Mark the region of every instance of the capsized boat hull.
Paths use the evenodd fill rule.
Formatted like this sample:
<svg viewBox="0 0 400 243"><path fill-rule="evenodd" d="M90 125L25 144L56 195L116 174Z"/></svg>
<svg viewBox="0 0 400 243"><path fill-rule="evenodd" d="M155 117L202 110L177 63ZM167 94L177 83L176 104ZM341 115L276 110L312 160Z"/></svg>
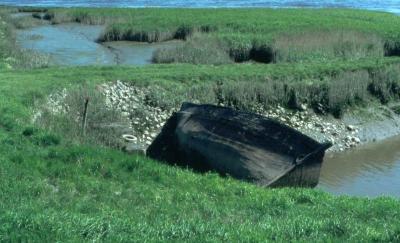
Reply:
<svg viewBox="0 0 400 243"><path fill-rule="evenodd" d="M216 171L220 174L255 183L262 186L280 187L282 186L313 187L317 185L325 152L332 144L322 144L307 136L283 124L256 114L238 111L229 108L210 105L197 105L189 103L184 103L180 111L174 113L164 126L161 132L147 150L147 155L152 158L174 164L190 167L198 171Z"/></svg>

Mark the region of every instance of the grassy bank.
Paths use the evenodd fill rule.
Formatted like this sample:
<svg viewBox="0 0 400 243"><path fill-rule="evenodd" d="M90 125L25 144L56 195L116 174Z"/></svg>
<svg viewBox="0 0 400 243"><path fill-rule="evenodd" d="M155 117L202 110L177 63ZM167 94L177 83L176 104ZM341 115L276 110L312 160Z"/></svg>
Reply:
<svg viewBox="0 0 400 243"><path fill-rule="evenodd" d="M293 107L305 103L322 112L339 113L346 108L367 105L378 100L383 103L399 98L399 71L400 59L396 57L382 57L382 49L372 46L371 54L348 58L335 58L328 60L318 57L319 61L303 62L310 52L289 58L285 53L276 65L251 64L205 65L174 64L139 67L59 67L30 69L18 64L22 58L8 49L16 45L12 37L13 26L0 20L0 241L112 241L197 241L246 241L251 242L266 241L371 241L400 242L400 201L392 198L371 199L348 197L336 197L317 190L299 189L265 189L214 174L200 175L184 169L169 166L138 156L126 155L119 151L90 143L73 140L67 134L44 128L31 121L36 109L44 104L49 94L64 88L85 86L93 89L103 82L121 80L154 90L146 99L148 103L168 108L177 105L184 100L197 100L203 102L222 103L244 109L259 105L272 106L278 104ZM104 10L80 9L60 10L46 12L55 22L74 21L94 24L107 23L112 28L143 33L175 33L173 38L189 38L186 32L202 32L181 51L192 50L192 44L208 49L208 45L203 46L202 38L212 38L211 49L224 47L234 58L249 55L260 56L254 49L260 42L267 50L279 29L289 30L288 22L275 19L280 13L287 17L295 10L256 10L252 16L245 10L183 10L147 10ZM354 18L354 25L348 27L358 34L374 30L372 41L390 43L391 35L381 29L390 30L391 22L398 20L386 14L355 11L331 10L327 11L299 10L290 21L302 28L315 27L314 18L325 13L339 22ZM275 32L258 23L256 18L263 18ZM159 54L160 62L170 55L164 52ZM385 27L380 27L375 23L380 17ZM181 24L188 19L192 19L187 28ZM218 60L224 60L225 54L217 53ZM303 15L309 12L313 18L308 19ZM256 34L269 30L263 37ZM269 14L275 22L267 22ZM341 32L332 32L333 38ZM321 42L326 40L319 36Z"/></svg>
<svg viewBox="0 0 400 243"><path fill-rule="evenodd" d="M230 179L224 179L214 174L201 175L155 162L141 157L129 156L114 150L73 143L62 135L31 126L32 106L42 101L48 93L61 87L86 83L91 85L108 80L123 79L142 85L170 83L170 88L203 82L212 82L213 75L208 74L216 67L187 65L179 66L172 65L143 68L58 68L24 71L5 71L0 77L0 206L0 241L22 241L26 240L47 241L89 241L93 240L116 241L144 240L245 241L263 241L267 240L296 241L396 241L400 240L400 201L383 197L375 200L346 197L334 197L316 190L294 189L264 189ZM282 66L279 70L259 68L256 74L245 69L257 70L257 66L222 66L219 73L234 75L236 70L237 79L264 75L282 75L289 70ZM308 68L299 66L293 69L294 75L318 75L317 68L313 71ZM327 70L337 69L336 64Z"/></svg>
<svg viewBox="0 0 400 243"><path fill-rule="evenodd" d="M53 82L55 87L59 86L68 81L100 80L105 81L120 79L131 82L140 86L153 86L162 87L162 93L150 98L156 103L168 108L177 107L181 102L189 100L207 103L223 104L233 106L240 109L251 110L257 106L270 107L279 105L294 109L298 108L301 104L305 104L322 113L330 113L339 117L349 108L366 105L377 100L384 104L390 101L395 101L399 99L400 76L399 65L399 58L387 58L383 59L368 59L356 61L298 64L279 64L267 66L260 64L242 64L214 66L206 65L156 65L143 68L112 67L88 67L76 68L73 73L69 73L70 69L60 68L19 71L16 76L13 71L4 72L3 77L9 80L15 80L16 85L21 77L30 80L37 78L47 80L60 80L60 83ZM105 76L99 76L103 72Z"/></svg>
<svg viewBox="0 0 400 243"><path fill-rule="evenodd" d="M199 34L208 41L212 40L216 43L223 42L227 49L227 53L234 61L242 61L253 60L263 62L292 62L337 59L355 59L369 57L381 57L385 55L398 55L400 46L400 37L397 27L400 23L400 18L391 14L357 10L329 9L318 10L308 9L283 9L277 10L265 9L121 9L52 9L48 14L54 23L73 22L92 24L105 24L109 26L99 41L124 40L154 42L176 39L184 39L192 43L192 48L188 48L184 55L192 56L190 51L197 42L191 38L195 33ZM184 59L179 59L180 53L171 49L168 53L180 62L188 62ZM220 48L203 48L202 50L211 54ZM163 62L171 62L171 59L159 59Z"/></svg>

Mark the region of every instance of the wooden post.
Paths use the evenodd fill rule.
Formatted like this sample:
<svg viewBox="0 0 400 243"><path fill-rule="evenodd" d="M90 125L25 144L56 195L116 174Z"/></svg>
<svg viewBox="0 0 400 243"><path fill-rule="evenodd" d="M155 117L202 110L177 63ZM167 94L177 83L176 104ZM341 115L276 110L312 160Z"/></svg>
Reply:
<svg viewBox="0 0 400 243"><path fill-rule="evenodd" d="M86 99L85 97L84 110L82 122L82 135L85 136L86 134L87 117L87 112L89 100L88 96Z"/></svg>

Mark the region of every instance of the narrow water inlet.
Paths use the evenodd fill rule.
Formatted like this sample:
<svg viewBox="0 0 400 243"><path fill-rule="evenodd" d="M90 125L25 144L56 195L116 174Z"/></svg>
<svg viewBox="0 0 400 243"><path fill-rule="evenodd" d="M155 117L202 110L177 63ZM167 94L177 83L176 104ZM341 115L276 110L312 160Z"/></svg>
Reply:
<svg viewBox="0 0 400 243"><path fill-rule="evenodd" d="M50 55L52 62L56 65L80 66L85 65L145 65L151 63L153 52L159 48L170 48L174 47L180 43L180 41L173 41L157 43L147 43L120 41L116 42L97 43L96 41L105 28L104 26L89 25L85 25L74 23L69 24L53 25L45 25L17 31L17 43L23 48Z"/></svg>
<svg viewBox="0 0 400 243"><path fill-rule="evenodd" d="M347 152L335 154L327 154L321 170L320 181L318 187L323 190L338 195L367 196L371 197L386 196L391 196L400 197L400 136L380 142L366 145Z"/></svg>
<svg viewBox="0 0 400 243"><path fill-rule="evenodd" d="M26 17L32 17L32 13L30 12L17 12L19 13L14 13L10 15L10 17L16 19Z"/></svg>

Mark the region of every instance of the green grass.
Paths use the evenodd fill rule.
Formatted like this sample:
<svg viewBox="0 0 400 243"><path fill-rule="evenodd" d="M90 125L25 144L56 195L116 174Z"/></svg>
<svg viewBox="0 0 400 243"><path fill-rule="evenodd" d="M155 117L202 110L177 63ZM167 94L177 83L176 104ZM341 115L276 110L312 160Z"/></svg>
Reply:
<svg viewBox="0 0 400 243"><path fill-rule="evenodd" d="M62 86L76 85L89 82L89 86L106 80L124 79L140 85L158 84L178 87L203 82L210 82L221 77L211 75L214 69L220 70L220 75L237 75L236 79L253 77L284 76L290 69L294 76L309 77L321 75L321 69L328 73L345 67L333 64L329 67L316 67L284 65L269 69L262 65L231 65L215 67L209 66L177 65L153 66L142 68L113 67L57 68L21 71L5 71L0 78L0 174L0 223L0 240L21 240L54 241L67 239L72 241L103 240L109 241L180 240L210 241L214 240L233 241L295 240L310 241L348 240L373 241L398 241L400 231L400 202L394 199L382 198L373 200L347 197L334 197L316 190L292 189L271 190L219 177L214 174L200 175L178 168L168 166L140 157L128 156L114 150L71 143L63 134L56 134L31 127L30 118L32 105L41 101L49 92ZM368 67L368 62L357 65Z"/></svg>
<svg viewBox="0 0 400 243"><path fill-rule="evenodd" d="M163 41L173 39L187 39L195 33L214 37L225 43L229 48L228 54L236 61L256 60L262 62L290 62L334 59L350 59L381 56L385 55L398 55L400 47L400 36L398 30L400 18L392 14L359 10L339 9L281 9L277 10L269 9L109 9L89 9L80 8L76 9L54 9L49 11L54 23L58 23L74 21L82 23L95 24L106 24L108 28L99 41L120 40L130 40L150 42ZM288 52L295 52L294 56L288 54Z"/></svg>
<svg viewBox="0 0 400 243"><path fill-rule="evenodd" d="M8 156L1 159L1 178L0 237L1 241L14 240L59 241L80 241L103 240L108 241L183 240L206 241L256 241L275 240L284 241L295 240L324 242L329 240L394 241L399 240L399 202L393 199L383 198L373 200L344 197L336 198L320 191L297 189L285 189L275 190L258 188L254 186L228 179L222 179L213 174L199 175L139 157L126 156L118 152L84 146L52 145L35 142L44 138L34 136L29 138L16 135L2 141L2 149L8 149ZM23 157L20 154L21 147L25 147Z"/></svg>
<svg viewBox="0 0 400 243"><path fill-rule="evenodd" d="M158 241L162 240L175 241L179 240L210 241L259 241L272 240L287 241L291 240L314 241L344 240L355 241L399 241L399 202L393 199L385 198L373 200L344 197L336 198L320 191L290 189L276 190L264 189L231 180L224 180L213 174L201 176L175 168L168 167L140 157L129 157L116 152L85 147L51 146L43 147L22 143L32 149L40 149L42 156L32 152L22 157L14 153L2 161L2 171L6 176L0 179L3 186L1 190L2 198L0 236L2 240L69 241L89 241L94 240L117 241Z"/></svg>
<svg viewBox="0 0 400 243"><path fill-rule="evenodd" d="M61 134L56 134L33 127L30 123L31 110L34 103L40 103L47 93L61 86L75 85L89 82L93 85L99 82L119 78L143 84L152 82L162 84L172 77L174 67L178 78L176 85L185 85L183 72L189 72L199 79L205 78L204 69L215 67L199 67L184 65L180 67L162 66L143 68L57 68L27 71L5 71L0 78L0 241L90 241L94 240L111 241L239 241L263 241L267 240L290 241L400 241L400 201L388 198L373 199L345 197L335 197L317 190L301 189L265 189L231 179L221 178L215 174L199 175L183 169L169 166L141 157L129 156L115 150L72 143Z"/></svg>
<svg viewBox="0 0 400 243"><path fill-rule="evenodd" d="M217 94L233 104L246 106L255 102L273 102L273 96L285 100L286 96L275 92L286 85L300 91L297 98L304 99L310 90L332 97L340 93L335 99L350 106L362 99L368 105L368 99L380 98L383 103L395 98L394 85L398 83L398 67L400 59L396 57L388 58L374 57L301 63L265 65L261 64L203 65L178 64L137 67L61 67L23 70L19 69L11 70L10 58L20 59L6 48L15 44L9 36L10 24L0 22L0 242L27 241L47 242L62 241L108 241L112 242L147 241L190 241L199 242L218 241L237 242L292 241L315 242L369 241L400 242L400 201L392 198L381 198L373 199L349 197L336 197L317 190L303 189L266 189L228 178L221 178L213 173L202 175L180 168L170 166L141 157L127 155L117 150L75 141L64 134L42 128L31 123L34 109L40 106L51 92L65 88L84 86L93 88L100 83L119 79L141 86L154 86L162 89L168 96L155 95L156 102L170 102L184 98L212 100ZM392 17L388 15L354 11L355 22L372 18L382 17L383 23ZM120 12L135 13L140 10L116 10L108 12L99 9L96 13L106 15L91 23L108 19L110 14L120 15L120 19L126 18ZM238 19L247 15L236 10L222 10L228 12L234 12ZM143 28L150 25L142 14ZM184 10L186 14L206 10ZM149 21L154 21L155 14L149 14ZM157 10L142 10L149 13L157 13ZM327 93L320 92L330 86ZM230 20L239 23L232 16ZM182 20L177 16L177 23Z"/></svg>
<svg viewBox="0 0 400 243"><path fill-rule="evenodd" d="M399 99L399 58L394 58L366 59L355 61L340 61L325 63L284 64L267 65L251 64L217 65L219 66L182 64L178 65L154 65L143 68L113 67L90 67L74 68L72 74L69 68L57 68L20 71L16 76L14 71L4 72L3 77L16 83L23 77L28 81L37 78L48 80L58 80L53 82L54 87L59 87L72 80L81 84L88 80L105 81L120 79L125 80L139 86L161 86L165 92L164 96L158 98L154 103L162 103L169 108L179 106L180 102L187 100L196 100L207 103L224 103L240 109L245 109L249 110L260 105L267 107L282 105L294 109L291 99L294 91L298 103L305 103L315 108L323 106L324 112L331 113L339 117L349 108L353 108L360 105L367 105L370 101L378 99L384 104L390 101ZM39 85L37 91L41 90Z"/></svg>
<svg viewBox="0 0 400 243"><path fill-rule="evenodd" d="M227 46L222 43L217 39L208 37L194 35L188 39L185 43L174 48L170 48L158 49L153 55L152 59L153 63L180 63L203 64L216 64L214 65L222 64L233 63L229 55Z"/></svg>

